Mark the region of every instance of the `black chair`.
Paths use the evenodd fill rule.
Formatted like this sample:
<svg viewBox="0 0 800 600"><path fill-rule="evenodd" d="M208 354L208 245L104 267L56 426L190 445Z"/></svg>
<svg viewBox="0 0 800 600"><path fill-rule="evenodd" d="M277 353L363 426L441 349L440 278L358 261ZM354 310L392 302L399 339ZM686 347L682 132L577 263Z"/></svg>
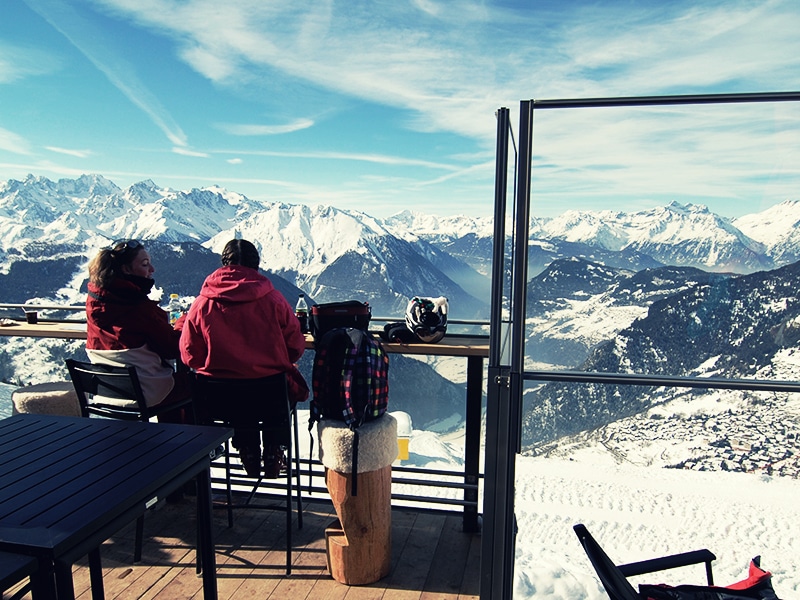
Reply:
<svg viewBox="0 0 800 600"><path fill-rule="evenodd" d="M573 528L610 599L615 600L642 600L642 597L627 580L628 577L650 573L697 564L705 563L708 585L713 585L713 579L711 562L717 559L713 553L706 549L699 550L662 557L616 566L591 535L583 524L577 524Z"/></svg>
<svg viewBox="0 0 800 600"><path fill-rule="evenodd" d="M162 414L184 407L192 408L192 399L188 398L165 406L147 406L135 366L113 366L66 359L66 364L77 394L82 414L87 417L91 415L123 420L147 421Z"/></svg>
<svg viewBox="0 0 800 600"><path fill-rule="evenodd" d="M0 552L0 597L10 600L19 600L27 595L31 591L32 586L29 578L36 573L38 566L37 560L33 557L4 552ZM29 580L12 595L6 597L5 592L13 586L21 582L26 579Z"/></svg>
<svg viewBox="0 0 800 600"><path fill-rule="evenodd" d="M151 407L147 406L135 366L120 367L66 359L66 365L80 404L81 412L84 417L95 416L123 420L147 421L164 413L183 407L192 408L192 399L188 398L164 407L159 406ZM141 562L144 520L144 516L137 518L134 558L134 562ZM195 414L190 410L191 419Z"/></svg>
<svg viewBox="0 0 800 600"><path fill-rule="evenodd" d="M226 502L229 528L233 526L233 508L247 508L284 510L286 514L286 573L291 575L293 493L295 498L299 529L302 529L302 504L300 480L300 459L297 451L299 438L296 412L289 401L286 375L282 373L273 376L255 379L214 378L195 374L193 394L198 422L202 424L215 424L233 428L237 433L250 429L260 437L264 431L268 434L270 444L281 445L286 448L287 468L282 486L285 490L285 503L253 503L257 494L262 497L270 495L258 492L264 481L263 472L256 479L248 476L241 465L231 462L232 453L229 439L224 453L225 467ZM243 494L244 501L234 502L233 485L251 490Z"/></svg>

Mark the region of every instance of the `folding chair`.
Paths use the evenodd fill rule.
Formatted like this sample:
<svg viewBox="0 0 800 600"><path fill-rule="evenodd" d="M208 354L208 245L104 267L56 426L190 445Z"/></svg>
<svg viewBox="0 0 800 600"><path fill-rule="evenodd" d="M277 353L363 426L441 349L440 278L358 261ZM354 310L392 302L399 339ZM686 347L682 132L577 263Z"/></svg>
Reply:
<svg viewBox="0 0 800 600"><path fill-rule="evenodd" d="M638 593L628 581L627 577L656 572L696 564L705 563L707 581L709 586L713 585L713 579L711 562L716 560L716 556L708 550L704 549L657 558L621 565L616 565L603 550L591 535L583 524L576 524L573 528L610 599L611 600L641 600L642 596Z"/></svg>
<svg viewBox="0 0 800 600"><path fill-rule="evenodd" d="M233 526L233 508L247 508L281 510L286 511L286 573L291 575L292 527L292 504L294 491L298 518L298 529L302 529L302 504L300 480L300 459L297 451L299 438L296 412L289 401L286 375L282 373L270 377L251 379L214 378L195 374L193 394L199 424L216 424L234 428L238 432L249 429L256 430L260 438L263 432L267 432L270 444L281 445L286 448L287 467L285 477L285 505L253 503L263 480L263 473L253 481L239 465L231 462L230 440L226 442L225 463L226 503L229 527ZM234 503L233 484L250 488L243 502Z"/></svg>
<svg viewBox="0 0 800 600"><path fill-rule="evenodd" d="M164 407L159 406L151 407L147 406L135 366L120 367L66 359L66 365L80 404L82 416L86 417L95 416L121 420L147 421L162 414L179 408L192 406L192 399L188 398ZM134 562L141 562L144 519L143 515L137 519L134 558Z"/></svg>

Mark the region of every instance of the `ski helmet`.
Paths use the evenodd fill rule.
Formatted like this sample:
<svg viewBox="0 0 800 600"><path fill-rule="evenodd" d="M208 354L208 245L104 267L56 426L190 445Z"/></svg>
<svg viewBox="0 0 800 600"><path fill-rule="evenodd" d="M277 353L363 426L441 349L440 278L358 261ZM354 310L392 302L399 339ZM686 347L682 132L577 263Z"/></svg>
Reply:
<svg viewBox="0 0 800 600"><path fill-rule="evenodd" d="M448 302L446 297L432 298L416 296L409 301L405 316L406 325L422 341L428 343L435 343L441 340L446 333L447 323Z"/></svg>

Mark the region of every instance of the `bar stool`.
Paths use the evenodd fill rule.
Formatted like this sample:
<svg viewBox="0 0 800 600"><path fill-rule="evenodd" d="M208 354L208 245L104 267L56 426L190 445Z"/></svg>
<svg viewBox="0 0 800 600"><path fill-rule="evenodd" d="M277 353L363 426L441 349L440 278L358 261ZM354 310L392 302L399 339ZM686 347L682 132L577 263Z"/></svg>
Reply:
<svg viewBox="0 0 800 600"><path fill-rule="evenodd" d="M298 519L298 529L302 529L302 506L298 444L298 433L297 414L289 400L285 373L253 379L216 378L195 374L193 384L193 395L198 424L231 426L237 433L249 429L268 434L270 444L281 445L286 448L287 465L283 483L285 491L284 505L253 503L264 475L254 478L242 474L237 468L236 483L248 477L250 490L244 502L234 503L232 487L234 477L232 472L236 466L231 463L230 439L226 443L225 461L226 485L226 503L229 527L233 525L233 508L244 508L280 510L286 511L286 574L291 575L292 557L292 506L294 494Z"/></svg>

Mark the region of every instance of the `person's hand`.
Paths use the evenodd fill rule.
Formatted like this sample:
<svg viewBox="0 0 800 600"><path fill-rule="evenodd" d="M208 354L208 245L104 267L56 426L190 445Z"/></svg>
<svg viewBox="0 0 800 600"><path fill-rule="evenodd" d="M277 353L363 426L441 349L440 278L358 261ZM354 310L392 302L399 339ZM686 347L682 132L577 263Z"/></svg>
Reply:
<svg viewBox="0 0 800 600"><path fill-rule="evenodd" d="M183 325L186 319L187 315L186 313L183 313L176 321L173 326L174 330L181 331L183 327Z"/></svg>

